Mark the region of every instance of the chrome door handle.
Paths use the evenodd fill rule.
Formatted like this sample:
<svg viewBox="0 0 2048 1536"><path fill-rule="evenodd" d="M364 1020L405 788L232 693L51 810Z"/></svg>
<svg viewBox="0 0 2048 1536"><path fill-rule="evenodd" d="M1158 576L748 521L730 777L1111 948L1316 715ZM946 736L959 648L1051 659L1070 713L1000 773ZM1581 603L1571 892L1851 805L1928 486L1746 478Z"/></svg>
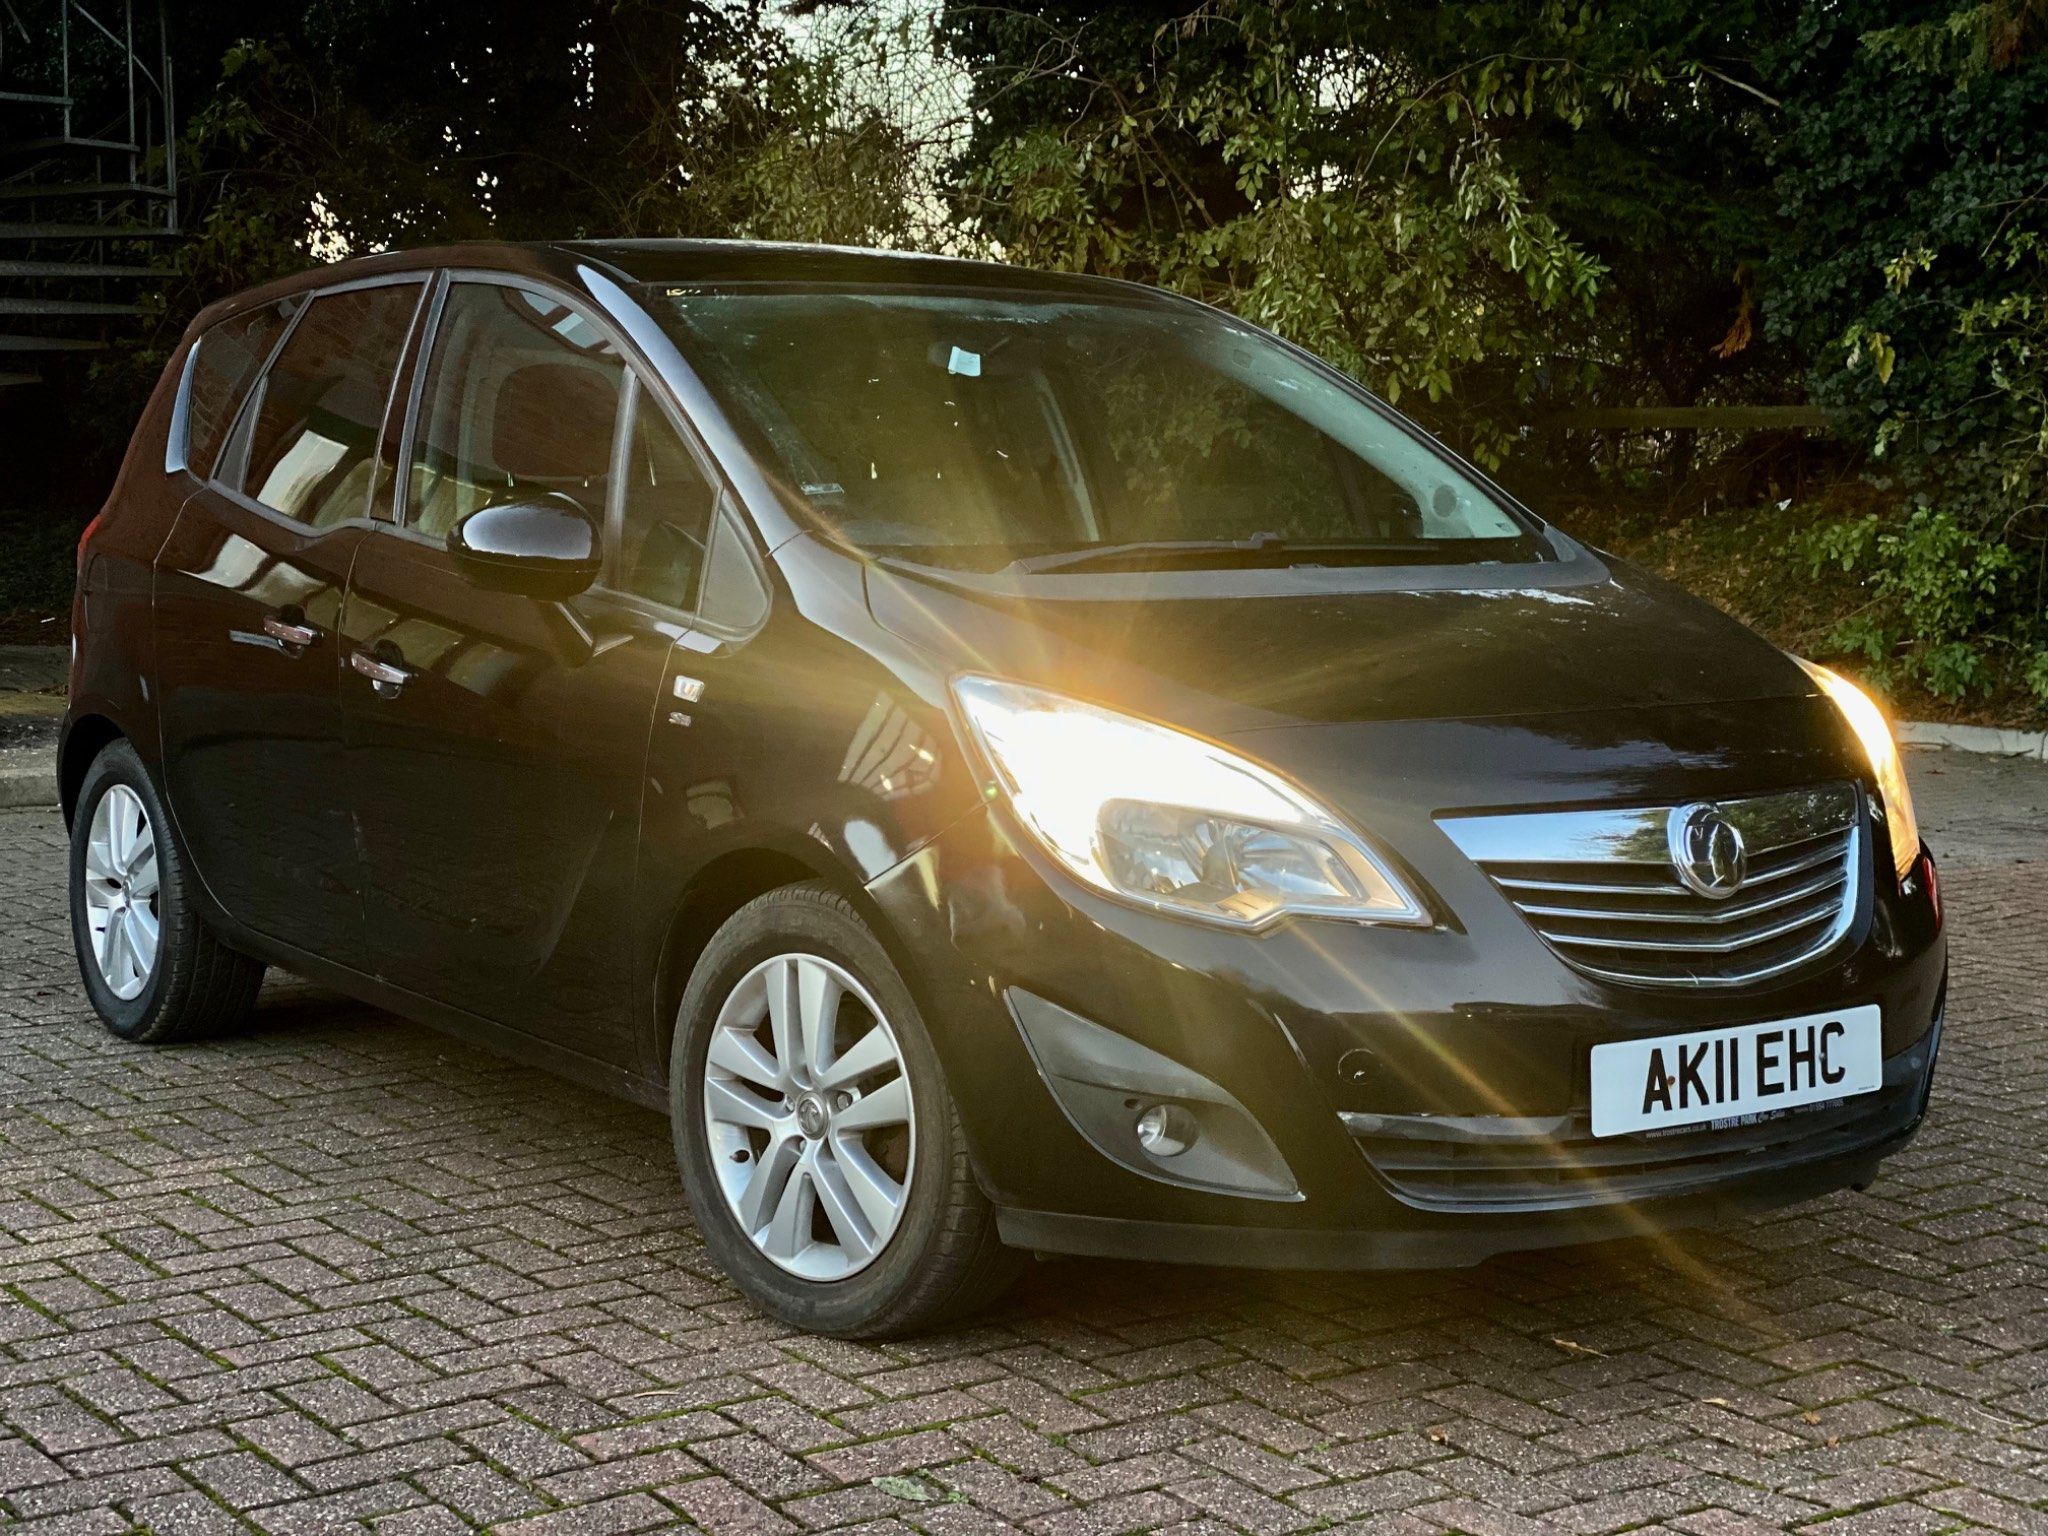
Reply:
<svg viewBox="0 0 2048 1536"><path fill-rule="evenodd" d="M265 617L262 622L263 632L283 646L301 648L312 645L319 637L319 631L312 626L294 623L273 615Z"/></svg>
<svg viewBox="0 0 2048 1536"><path fill-rule="evenodd" d="M352 669L369 679L378 693L387 697L393 695L415 675L414 670L401 664L383 660L366 651L358 650L351 653L349 663Z"/></svg>

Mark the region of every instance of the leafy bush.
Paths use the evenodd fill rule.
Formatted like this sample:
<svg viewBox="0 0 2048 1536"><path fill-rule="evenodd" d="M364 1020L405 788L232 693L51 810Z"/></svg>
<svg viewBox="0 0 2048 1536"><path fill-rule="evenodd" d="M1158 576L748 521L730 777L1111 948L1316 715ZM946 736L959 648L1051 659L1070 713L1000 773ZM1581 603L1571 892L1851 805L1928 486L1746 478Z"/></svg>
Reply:
<svg viewBox="0 0 2048 1536"><path fill-rule="evenodd" d="M1685 404L1748 363L1740 261L1763 247L1754 218L1768 174L1752 145L1760 95L1725 66L1766 27L1769 7L1741 2L1706 8L1643 0L1607 7L1473 2L1407 7L1245 0L1105 7L1082 0L997 8L964 0L942 7L942 42L973 80L971 134L952 170L951 193L962 220L1013 260L1163 284L1240 313L1325 356L1493 467L1522 450L1531 418L1601 392Z"/></svg>
<svg viewBox="0 0 2048 1536"><path fill-rule="evenodd" d="M1875 468L1898 494L1898 513L1816 528L1791 546L1812 568L1829 563L1864 578L1869 602L1835 627L1834 642L1890 677L1909 677L1945 700L1980 693L2008 674L2048 702L2048 145L2048 59L2040 10L2028 0L1991 0L1967 7L1850 0L1808 8L1785 62L1788 124L1777 151L1786 203L1773 324L1812 358L1815 394L1847 409L1868 439Z"/></svg>
<svg viewBox="0 0 2048 1536"><path fill-rule="evenodd" d="M2048 699L2048 651L2033 650L2024 620L2015 625L2014 613L2028 608L2027 573L2014 546L1961 521L1950 508L1920 504L1901 520L1870 515L1821 525L1794 536L1787 551L1817 577L1829 565L1863 578L1870 600L1834 624L1825 641L1834 653L1858 658L1873 681L1890 691L1907 679L1950 702L1986 690L1997 680L1993 657L2000 647L2020 652L2020 669L2029 687Z"/></svg>

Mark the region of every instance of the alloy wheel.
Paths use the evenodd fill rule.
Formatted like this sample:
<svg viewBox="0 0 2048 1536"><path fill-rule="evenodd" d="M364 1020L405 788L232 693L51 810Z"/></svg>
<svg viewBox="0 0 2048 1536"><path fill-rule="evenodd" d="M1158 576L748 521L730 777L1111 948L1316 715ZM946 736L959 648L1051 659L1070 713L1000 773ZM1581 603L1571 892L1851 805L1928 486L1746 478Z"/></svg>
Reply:
<svg viewBox="0 0 2048 1536"><path fill-rule="evenodd" d="M141 799L127 784L110 785L94 808L85 855L85 909L93 958L103 983L118 1000L129 1001L142 992L155 968L160 939L159 862L153 828Z"/></svg>
<svg viewBox="0 0 2048 1536"><path fill-rule="evenodd" d="M881 1253L902 1220L914 1165L915 1114L905 1061L896 1035L871 994L847 970L817 955L786 953L760 963L738 982L721 1007L707 1052L702 1095L712 1163L729 1208L752 1244L776 1266L810 1281L835 1281L861 1271Z"/></svg>

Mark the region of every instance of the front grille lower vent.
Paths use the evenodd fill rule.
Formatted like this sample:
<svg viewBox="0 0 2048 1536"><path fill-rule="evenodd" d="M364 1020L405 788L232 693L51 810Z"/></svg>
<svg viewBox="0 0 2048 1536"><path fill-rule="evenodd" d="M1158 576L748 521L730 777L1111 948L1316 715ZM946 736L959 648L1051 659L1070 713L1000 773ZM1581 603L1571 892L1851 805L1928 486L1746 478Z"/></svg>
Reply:
<svg viewBox="0 0 2048 1536"><path fill-rule="evenodd" d="M1940 1039L1939 1004L1934 1026L1922 1040L1887 1063L1882 1090L1869 1095L1719 1124L1595 1140L1585 1113L1521 1120L1347 1113L1339 1117L1366 1158L1397 1196L1412 1206L1451 1213L1558 1210L1701 1193L1729 1180L1756 1186L1760 1176L1850 1154L1902 1136L1925 1111L1930 1068Z"/></svg>
<svg viewBox="0 0 2048 1536"><path fill-rule="evenodd" d="M1556 953L1576 968L1604 979L1654 986L1733 986L1783 975L1822 955L1843 939L1855 914L1862 874L1860 799L1852 785L1842 784L1721 802L1710 808L1739 836L1745 866L1730 895L1703 895L1680 877L1671 825L1691 807L1555 812L1444 818L1439 825L1489 876Z"/></svg>

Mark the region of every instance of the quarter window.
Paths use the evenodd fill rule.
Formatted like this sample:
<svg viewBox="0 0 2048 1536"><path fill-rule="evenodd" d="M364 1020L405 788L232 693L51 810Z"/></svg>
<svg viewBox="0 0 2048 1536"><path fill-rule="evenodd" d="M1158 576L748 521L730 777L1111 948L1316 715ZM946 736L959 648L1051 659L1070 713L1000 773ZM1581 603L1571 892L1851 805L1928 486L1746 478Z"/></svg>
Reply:
<svg viewBox="0 0 2048 1536"><path fill-rule="evenodd" d="M713 627L738 633L754 630L767 616L769 597L760 574L748 552L749 538L736 509L728 498L714 524L698 617Z"/></svg>
<svg viewBox="0 0 2048 1536"><path fill-rule="evenodd" d="M316 297L259 385L218 478L282 515L318 528L366 515L378 440L395 374L422 287L417 282L340 291Z"/></svg>
<svg viewBox="0 0 2048 1536"><path fill-rule="evenodd" d="M610 341L587 317L547 295L497 284L456 283L449 289L424 383L407 479L407 525L438 538L480 506L530 493L552 491L570 495L600 520L607 504L611 456L625 368Z"/></svg>
<svg viewBox="0 0 2048 1536"><path fill-rule="evenodd" d="M203 478L211 473L223 441L250 382L270 354L299 300L262 306L222 320L207 330L197 342L187 406L187 439L185 464Z"/></svg>
<svg viewBox="0 0 2048 1536"><path fill-rule="evenodd" d="M691 607L702 571L716 497L712 486L671 422L642 395L639 399L625 467L616 580L621 590L677 608Z"/></svg>

